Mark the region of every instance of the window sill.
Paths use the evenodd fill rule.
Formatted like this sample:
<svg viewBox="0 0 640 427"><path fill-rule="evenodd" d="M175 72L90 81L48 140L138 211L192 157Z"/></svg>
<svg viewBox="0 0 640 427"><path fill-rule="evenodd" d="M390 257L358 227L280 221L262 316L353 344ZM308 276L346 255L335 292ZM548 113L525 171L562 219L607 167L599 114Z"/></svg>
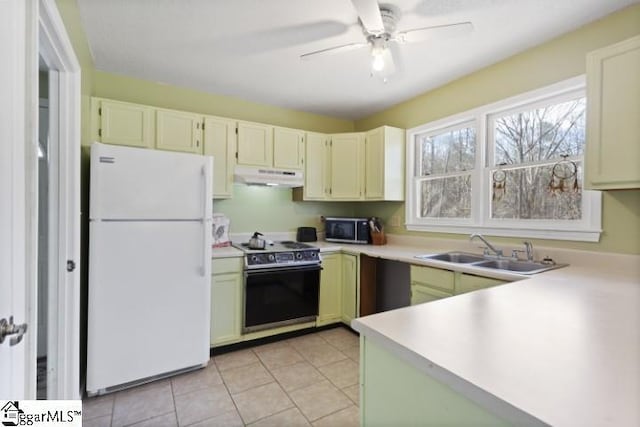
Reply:
<svg viewBox="0 0 640 427"><path fill-rule="evenodd" d="M457 234L466 234L481 233L488 236L531 238L574 241L593 242L598 242L602 231L601 229L595 229L555 230L548 228L530 228L520 227L516 228L500 227L493 227L474 225L462 225L410 224L406 224L406 229L410 231L433 232Z"/></svg>

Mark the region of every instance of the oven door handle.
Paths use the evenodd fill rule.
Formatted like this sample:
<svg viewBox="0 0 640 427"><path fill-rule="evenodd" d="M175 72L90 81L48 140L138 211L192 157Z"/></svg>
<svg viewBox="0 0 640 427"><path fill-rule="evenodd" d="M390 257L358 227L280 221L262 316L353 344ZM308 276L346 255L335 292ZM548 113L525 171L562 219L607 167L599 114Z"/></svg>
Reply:
<svg viewBox="0 0 640 427"><path fill-rule="evenodd" d="M255 276L271 274L276 273L305 272L320 271L323 269L320 265L306 265L308 266L303 266L281 267L260 269L246 270L244 272L245 277L248 276Z"/></svg>

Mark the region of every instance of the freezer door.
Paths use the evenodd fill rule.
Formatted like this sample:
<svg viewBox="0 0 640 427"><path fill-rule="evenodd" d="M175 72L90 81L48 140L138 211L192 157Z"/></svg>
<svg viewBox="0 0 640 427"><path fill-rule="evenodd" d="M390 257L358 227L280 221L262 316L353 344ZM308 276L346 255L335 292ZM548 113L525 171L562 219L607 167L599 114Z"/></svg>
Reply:
<svg viewBox="0 0 640 427"><path fill-rule="evenodd" d="M192 154L160 151L95 143L91 146L90 218L94 220L199 219L211 216L212 182L212 157Z"/></svg>
<svg viewBox="0 0 640 427"><path fill-rule="evenodd" d="M204 233L202 223L195 222L91 222L90 227L90 238L87 347L87 390L90 394L101 392L107 388L189 367L206 364L209 360L211 255L210 242L202 238L211 233Z"/></svg>

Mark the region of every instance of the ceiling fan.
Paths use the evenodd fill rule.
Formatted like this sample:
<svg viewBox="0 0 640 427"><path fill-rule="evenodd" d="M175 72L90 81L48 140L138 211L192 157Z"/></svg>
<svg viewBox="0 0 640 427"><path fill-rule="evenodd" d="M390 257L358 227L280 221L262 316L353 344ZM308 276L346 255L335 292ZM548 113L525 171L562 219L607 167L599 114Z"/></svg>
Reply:
<svg viewBox="0 0 640 427"><path fill-rule="evenodd" d="M393 43L402 44L420 42L424 41L435 36L450 36L471 32L473 28L471 22L463 22L411 29L403 31L397 31L397 24L401 14L398 9L392 5L383 4L379 5L377 0L351 0L359 16L359 22L362 27L365 40L361 41L327 48L303 54L300 58L306 60L368 47L370 48L372 57L371 76L378 75L386 82L388 77L396 71L395 62L390 48Z"/></svg>

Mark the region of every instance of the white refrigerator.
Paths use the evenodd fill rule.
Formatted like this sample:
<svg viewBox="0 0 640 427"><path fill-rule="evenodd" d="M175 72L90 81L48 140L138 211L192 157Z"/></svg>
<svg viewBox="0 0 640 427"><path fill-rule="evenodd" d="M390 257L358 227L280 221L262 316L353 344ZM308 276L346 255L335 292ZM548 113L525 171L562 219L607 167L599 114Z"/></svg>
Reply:
<svg viewBox="0 0 640 427"><path fill-rule="evenodd" d="M87 354L87 394L100 394L207 364L209 357L211 246L212 194L212 157L192 154L167 152L94 143L91 148Z"/></svg>

